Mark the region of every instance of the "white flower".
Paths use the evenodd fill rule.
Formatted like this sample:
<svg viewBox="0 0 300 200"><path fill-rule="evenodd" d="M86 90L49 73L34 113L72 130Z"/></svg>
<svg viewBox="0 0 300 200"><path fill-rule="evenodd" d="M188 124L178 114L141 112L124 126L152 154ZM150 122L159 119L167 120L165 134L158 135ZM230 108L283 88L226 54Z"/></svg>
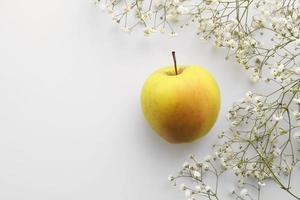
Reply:
<svg viewBox="0 0 300 200"><path fill-rule="evenodd" d="M258 82L259 79L259 75L257 74L253 74L250 76L250 80L254 83Z"/></svg>
<svg viewBox="0 0 300 200"><path fill-rule="evenodd" d="M159 30L161 34L164 34L166 31L164 27L163 27Z"/></svg>
<svg viewBox="0 0 300 200"><path fill-rule="evenodd" d="M225 168L227 168L228 167L226 163L224 158L222 158L220 159L221 165Z"/></svg>
<svg viewBox="0 0 300 200"><path fill-rule="evenodd" d="M234 188L233 187L230 191L231 194L235 194L236 193Z"/></svg>
<svg viewBox="0 0 300 200"><path fill-rule="evenodd" d="M263 98L264 97L257 95L257 97L256 95L254 99L256 103L262 102Z"/></svg>
<svg viewBox="0 0 300 200"><path fill-rule="evenodd" d="M280 135L284 135L287 134L287 131L284 129L280 127L279 129L279 133Z"/></svg>
<svg viewBox="0 0 300 200"><path fill-rule="evenodd" d="M273 116L273 117L275 121L279 121L283 119L283 116L281 112L276 112Z"/></svg>
<svg viewBox="0 0 300 200"><path fill-rule="evenodd" d="M209 166L207 165L203 165L203 169L206 171L209 170Z"/></svg>
<svg viewBox="0 0 300 200"><path fill-rule="evenodd" d="M246 94L246 98L249 102L252 98L253 96L253 93L250 91L249 90Z"/></svg>
<svg viewBox="0 0 300 200"><path fill-rule="evenodd" d="M112 14L114 10L113 11L113 7L109 5L110 6L106 6L106 8L109 14L110 12Z"/></svg>
<svg viewBox="0 0 300 200"><path fill-rule="evenodd" d="M208 192L210 192L211 191L211 187L208 185L205 186L205 191Z"/></svg>
<svg viewBox="0 0 300 200"><path fill-rule="evenodd" d="M181 5L179 7L178 5L177 11L178 13L184 15L184 14L188 14L189 12L189 11L188 7Z"/></svg>
<svg viewBox="0 0 300 200"><path fill-rule="evenodd" d="M227 43L228 47L232 48L233 49L237 48L238 44L234 39L230 39Z"/></svg>
<svg viewBox="0 0 300 200"><path fill-rule="evenodd" d="M247 197L249 194L248 195L248 190L245 188L243 188L240 192L240 196L243 198Z"/></svg>
<svg viewBox="0 0 300 200"><path fill-rule="evenodd" d="M276 147L273 151L273 155L276 157L278 157L280 155L281 151L281 149L277 147L277 149Z"/></svg>
<svg viewBox="0 0 300 200"><path fill-rule="evenodd" d="M234 127L238 126L240 122L236 120L235 120L231 122L231 125Z"/></svg>
<svg viewBox="0 0 300 200"><path fill-rule="evenodd" d="M177 36L177 33L174 31L173 30L170 34L171 37L173 37Z"/></svg>
<svg viewBox="0 0 300 200"><path fill-rule="evenodd" d="M240 188L244 186L245 184L244 178L243 177L239 177L238 183L238 187L240 187Z"/></svg>
<svg viewBox="0 0 300 200"><path fill-rule="evenodd" d="M197 178L199 178L201 176L200 172L196 171L193 171L193 176Z"/></svg>
<svg viewBox="0 0 300 200"><path fill-rule="evenodd" d="M204 157L204 161L209 162L211 161L212 157L211 155L207 155Z"/></svg>
<svg viewBox="0 0 300 200"><path fill-rule="evenodd" d="M237 174L241 173L240 172L240 169L236 166L235 166L231 169Z"/></svg>
<svg viewBox="0 0 300 200"><path fill-rule="evenodd" d="M224 137L226 135L222 132L217 135L218 139L220 139Z"/></svg>
<svg viewBox="0 0 300 200"><path fill-rule="evenodd" d="M211 29L214 27L214 23L212 19L209 19L209 21L208 19L206 23L208 24L206 24L208 29L210 30Z"/></svg>
<svg viewBox="0 0 300 200"><path fill-rule="evenodd" d="M300 120L300 112L296 111L294 111L293 114L296 120Z"/></svg>
<svg viewBox="0 0 300 200"><path fill-rule="evenodd" d="M174 177L171 175L168 176L168 181L170 181L170 182L174 180Z"/></svg>
<svg viewBox="0 0 300 200"><path fill-rule="evenodd" d="M145 27L144 30L144 36L148 36L152 33L156 31L151 27Z"/></svg>
<svg viewBox="0 0 300 200"><path fill-rule="evenodd" d="M182 183L180 186L180 189L184 191L185 190L187 189L185 185L185 184Z"/></svg>
<svg viewBox="0 0 300 200"><path fill-rule="evenodd" d="M189 167L189 163L188 162L184 162L182 166L184 168L188 168Z"/></svg>
<svg viewBox="0 0 300 200"><path fill-rule="evenodd" d="M273 68L270 70L271 75L274 77L280 76L279 75L279 71L277 69Z"/></svg>
<svg viewBox="0 0 300 200"><path fill-rule="evenodd" d="M178 19L179 15L175 13L170 13L166 15L166 19L170 21L175 21L173 22L178 21Z"/></svg>
<svg viewBox="0 0 300 200"><path fill-rule="evenodd" d="M129 5L124 5L123 7L123 11L126 13L130 11L131 10L131 6Z"/></svg>
<svg viewBox="0 0 300 200"><path fill-rule="evenodd" d="M224 32L223 34L224 40L230 40L231 38L231 33L229 32Z"/></svg>
<svg viewBox="0 0 300 200"><path fill-rule="evenodd" d="M262 187L266 185L266 183L264 182L258 181L258 185Z"/></svg>
<svg viewBox="0 0 300 200"><path fill-rule="evenodd" d="M284 65L283 64L279 64L278 66L277 64L277 68L279 72L282 72L284 69Z"/></svg>

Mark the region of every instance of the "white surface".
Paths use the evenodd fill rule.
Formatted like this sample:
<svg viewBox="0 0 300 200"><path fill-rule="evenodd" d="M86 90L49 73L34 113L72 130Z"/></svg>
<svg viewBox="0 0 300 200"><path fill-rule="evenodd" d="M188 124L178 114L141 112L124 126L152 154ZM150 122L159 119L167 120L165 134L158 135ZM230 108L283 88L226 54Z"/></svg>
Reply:
<svg viewBox="0 0 300 200"><path fill-rule="evenodd" d="M211 48L211 45L199 41L193 31L182 32L178 37L172 38L158 34L150 38L144 38L140 31L128 35L119 30L117 26L112 24L109 16L101 12L84 0L65 0L41 1L35 0L0 0L0 160L0 199L9 200L69 200L123 199L128 200L175 200L184 199L183 194L167 182L167 176L171 173L175 173L190 153L203 156L211 151L210 146L215 140L215 133L226 127L225 112L234 100L239 98L252 87L240 66L224 60L224 52ZM139 102L140 92L143 82L150 73L161 66L172 63L170 50L176 50L178 62L186 64L193 63L205 66L215 77L220 86L222 94L222 110L215 126L209 135L195 143L182 145L170 145L154 134L143 118Z"/></svg>

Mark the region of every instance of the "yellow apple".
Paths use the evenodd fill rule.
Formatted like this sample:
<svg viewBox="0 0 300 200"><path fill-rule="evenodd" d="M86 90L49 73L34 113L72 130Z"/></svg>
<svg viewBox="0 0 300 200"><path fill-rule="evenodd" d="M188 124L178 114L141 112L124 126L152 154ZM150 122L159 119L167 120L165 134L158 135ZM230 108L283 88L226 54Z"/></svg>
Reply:
<svg viewBox="0 0 300 200"><path fill-rule="evenodd" d="M141 95L141 103L143 112L146 119L154 130L164 139L171 143L186 143L191 142L207 134L214 124L218 115L220 107L220 94L218 86L211 74L205 69L199 66L194 65L186 66L177 66L174 54L173 55L176 70L171 66L164 67L156 71L148 77L144 84Z"/></svg>

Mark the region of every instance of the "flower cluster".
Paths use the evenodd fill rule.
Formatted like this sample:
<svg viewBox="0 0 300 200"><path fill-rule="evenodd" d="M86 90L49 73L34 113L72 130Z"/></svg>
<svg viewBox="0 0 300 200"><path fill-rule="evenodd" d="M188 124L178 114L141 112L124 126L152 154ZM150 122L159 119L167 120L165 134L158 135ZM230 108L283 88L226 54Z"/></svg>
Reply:
<svg viewBox="0 0 300 200"><path fill-rule="evenodd" d="M214 147L214 155L205 157L203 162L198 162L193 155L190 163L186 163L176 176L170 176L169 180L175 184L180 179L191 180L191 185L181 184L181 188L189 200L205 197L209 199L218 199L218 179L224 172L231 171L236 175L238 188L230 192L237 199L254 199L248 187L257 189L257 199L260 199L260 191L267 181L272 181L289 194L296 199L300 199L299 194L295 191L291 180L293 172L299 162L300 142L300 9L300 0L163 0L95 0L100 7L104 8L112 15L113 21L120 25L124 31L131 32L134 28L141 27L146 37L156 32L167 33L173 36L177 35L177 30L191 24L195 25L195 32L200 38L213 41L215 46L227 49L226 59L233 58L248 71L253 82L264 81L271 91L267 93L248 92L245 97L233 104L229 111L227 117L231 126L229 130L218 134L218 140ZM214 176L215 182L209 182Z"/></svg>
<svg viewBox="0 0 300 200"><path fill-rule="evenodd" d="M295 79L291 78L284 82L286 83L281 83L280 87L268 94L255 94L248 92L245 97L239 102L234 104L228 113L228 118L232 126L228 134L223 133L219 135L220 142L215 145L216 154L224 167L232 170L238 178L240 184L244 184L245 179L253 178L258 184L270 179L274 181L283 189L295 197L296 196L292 191L291 180L293 171L300 158L296 151L300 149L299 142L299 133L300 123L298 98L300 89L300 78ZM277 80L274 76L273 81Z"/></svg>
<svg viewBox="0 0 300 200"><path fill-rule="evenodd" d="M119 24L125 32L130 32L137 27L142 27L145 36L148 36L158 31L162 33L168 33L172 36L177 35L177 27L183 27L193 23L197 27L196 33L205 39L213 39L216 46L220 47L224 47L228 49L228 54L226 58L232 56L236 58L237 62L243 65L245 69L251 69L251 79L255 82L259 80L262 76L264 66L274 65L274 59L275 55L287 67L293 64L299 54L300 36L300 5L299 0L243 0L239 1L229 0L201 0L199 1L189 0L115 0L93 0L102 7L104 8L112 15L113 21ZM271 38L271 42L265 43L265 38ZM291 48L297 52L290 53Z"/></svg>
<svg viewBox="0 0 300 200"><path fill-rule="evenodd" d="M182 183L180 185L180 190L184 191L185 195L188 199L193 200L199 197L206 197L210 199L218 199L217 192L218 194L218 182L215 183L214 187L211 186L211 184L206 182L207 176L209 175L217 179L221 175L222 171L218 171L215 165L216 157L206 156L204 164L197 161L194 155L190 155L191 162L184 162L182 168L177 176L169 176L168 180L175 185L177 185L178 180L183 178L187 179L187 178L192 180L192 183L187 185L188 184Z"/></svg>
<svg viewBox="0 0 300 200"><path fill-rule="evenodd" d="M171 174L168 178L169 181L175 185L179 185L180 189L183 191L185 195L188 200L194 200L204 198L211 200L220 200L218 189L219 185L219 179L222 174L226 172L226 168L222 168L219 161L217 156L212 156L208 155L203 158L204 162L199 162L194 155L190 155L190 162L185 162L182 167L177 176L172 176ZM236 199L240 199L253 198L246 188L246 186L252 184L244 183L235 188L231 189L229 194ZM259 186L260 187L265 185L261 182ZM187 178L190 182L185 181Z"/></svg>

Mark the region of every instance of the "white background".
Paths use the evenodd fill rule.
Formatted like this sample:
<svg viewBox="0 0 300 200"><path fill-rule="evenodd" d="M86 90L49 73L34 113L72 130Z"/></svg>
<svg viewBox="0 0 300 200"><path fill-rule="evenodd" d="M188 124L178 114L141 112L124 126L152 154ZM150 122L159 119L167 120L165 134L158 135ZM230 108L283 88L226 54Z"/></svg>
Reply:
<svg viewBox="0 0 300 200"><path fill-rule="evenodd" d="M181 31L178 37L172 38L158 34L149 38L144 37L140 30L129 35L122 32L111 20L108 15L101 12L86 0L54 0L50 1L36 0L0 0L0 200L99 200L105 199L142 200L177 200L184 199L182 192L172 187L167 181L167 175L176 172L189 154L194 153L201 157L211 152L210 147L215 142L216 134L228 126L225 119L226 111L232 103L253 87L247 79L247 75L238 65L224 59L225 53L198 39L194 31ZM216 124L208 136L191 144L171 145L159 138L149 127L142 116L139 100L142 83L150 73L161 66L172 64L170 50L176 50L179 64L198 64L204 66L213 74L220 86L222 95L222 109ZM231 185L224 182L222 187L226 190L230 189ZM223 199L231 199L226 194Z"/></svg>

